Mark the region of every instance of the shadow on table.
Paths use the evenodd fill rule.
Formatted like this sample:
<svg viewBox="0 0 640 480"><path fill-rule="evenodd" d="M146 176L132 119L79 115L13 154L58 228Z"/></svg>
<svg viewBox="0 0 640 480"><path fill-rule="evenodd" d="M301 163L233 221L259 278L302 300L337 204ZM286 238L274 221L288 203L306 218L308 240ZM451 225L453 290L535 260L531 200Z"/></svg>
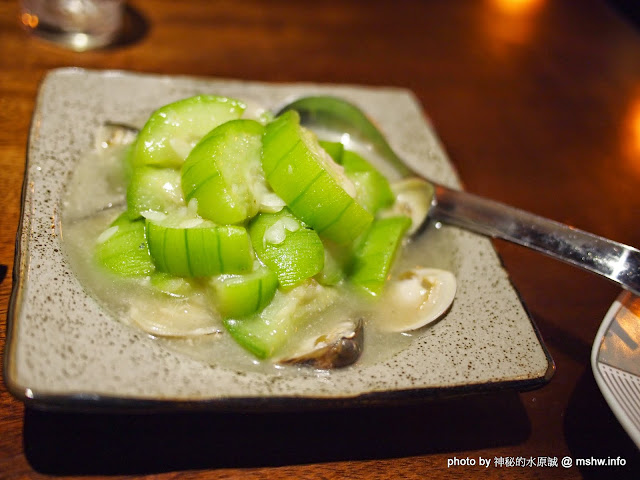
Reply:
<svg viewBox="0 0 640 480"><path fill-rule="evenodd" d="M581 377L569 401L566 412L564 426L567 444L571 452L572 459L602 459L615 462L619 457L627 463L623 466L584 466L578 467L584 479L589 480L618 480L631 479L636 480L640 478L640 452L633 442L628 436L606 403L599 390L590 366Z"/></svg>
<svg viewBox="0 0 640 480"><path fill-rule="evenodd" d="M25 410L24 439L26 456L34 469L46 474L136 474L195 469L232 468L289 465L346 460L400 457L483 448L522 443L530 433L529 420L516 392L499 392L490 394L429 401L423 404L404 407L378 407L316 412L247 414L243 413L182 413L143 415L123 414L86 414L45 412L29 408Z"/></svg>
<svg viewBox="0 0 640 480"><path fill-rule="evenodd" d="M141 12L130 5L126 3L124 12L122 29L118 38L114 44L105 48L108 49L116 49L125 47L141 42L148 34L150 29L150 25L147 19Z"/></svg>

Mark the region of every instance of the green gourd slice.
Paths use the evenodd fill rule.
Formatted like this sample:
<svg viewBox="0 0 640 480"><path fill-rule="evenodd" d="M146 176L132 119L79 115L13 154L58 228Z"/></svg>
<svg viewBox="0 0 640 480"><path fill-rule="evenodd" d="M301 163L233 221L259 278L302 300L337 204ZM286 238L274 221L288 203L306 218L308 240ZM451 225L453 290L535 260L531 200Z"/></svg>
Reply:
<svg viewBox="0 0 640 480"><path fill-rule="evenodd" d="M127 191L127 200L128 210L132 218L138 218L146 212L152 211L168 214L185 204L180 183L181 179L179 170L168 168L140 167L133 170Z"/></svg>
<svg viewBox="0 0 640 480"><path fill-rule="evenodd" d="M338 243L344 244L352 241L367 229L374 217L354 199L356 192L352 183L344 174L342 167L336 164L322 148L314 134L300 126L298 112L288 111L267 126L263 139L262 164L267 182L278 196L283 199L293 213L321 235Z"/></svg>
<svg viewBox="0 0 640 480"><path fill-rule="evenodd" d="M323 270L314 277L321 285L332 286L337 285L345 280L350 258L352 254L351 246L343 246L327 240L323 241L325 257Z"/></svg>
<svg viewBox="0 0 640 480"><path fill-rule="evenodd" d="M136 220L131 220L127 212L124 212L99 236L93 257L101 267L115 274L126 277L135 277L146 276L152 273L155 268L150 256L145 235L145 226L144 221Z"/></svg>
<svg viewBox="0 0 640 480"><path fill-rule="evenodd" d="M356 189L356 199L365 209L374 215L381 209L388 207L393 204L395 197L389 182L387 178L383 175L370 163L357 153L345 149L343 144L339 142L325 141L318 141L322 147L333 159L337 163L343 166L345 175L352 181Z"/></svg>
<svg viewBox="0 0 640 480"><path fill-rule="evenodd" d="M324 248L321 240L315 231L302 224L287 208L277 213L262 213L255 217L248 228L253 248L258 258L276 274L281 285L286 288L296 285L320 272L324 265Z"/></svg>
<svg viewBox="0 0 640 480"><path fill-rule="evenodd" d="M190 296L196 292L196 286L191 278L178 277L164 272L155 271L150 277L150 284L152 289L170 297L183 298Z"/></svg>
<svg viewBox="0 0 640 480"><path fill-rule="evenodd" d="M374 222L365 237L355 250L350 279L353 284L372 296L378 296L382 291L396 255L402 244L403 237L411 225L411 220L404 216L379 219Z"/></svg>
<svg viewBox="0 0 640 480"><path fill-rule="evenodd" d="M253 256L246 228L238 226L220 226L204 221L197 225L185 227L168 226L146 220L146 229L149 251L156 267L159 271L182 277L205 277L225 273L240 273L252 270Z"/></svg>
<svg viewBox="0 0 640 480"><path fill-rule="evenodd" d="M262 310L270 303L278 287L278 279L274 272L263 265L251 272L244 274L226 274L212 278L208 285L209 291L219 313L225 318L241 318Z"/></svg>
<svg viewBox="0 0 640 480"><path fill-rule="evenodd" d="M336 163L341 163L342 157L344 150L344 145L340 142L336 142L323 140L319 140L320 145L332 158Z"/></svg>
<svg viewBox="0 0 640 480"><path fill-rule="evenodd" d="M395 197L393 193L388 180L380 172L361 156L352 151L344 150L340 158L339 163L343 165L345 174L354 184L356 188L356 198L361 205L368 211L374 215L381 209L388 207L393 204Z"/></svg>
<svg viewBox="0 0 640 480"><path fill-rule="evenodd" d="M345 149L343 144L339 142L331 142L324 140L320 140L320 145L331 157L337 163L344 167L344 174L352 181L356 188L356 199L366 210L374 215L381 209L391 206L395 199L389 180L365 159L353 151Z"/></svg>
<svg viewBox="0 0 640 480"><path fill-rule="evenodd" d="M190 151L202 137L217 126L230 120L239 118L246 108L245 104L237 100L225 97L210 95L199 95L171 103L160 108L152 114L138 135L132 153L131 162L134 167L144 165L179 168Z"/></svg>
<svg viewBox="0 0 640 480"><path fill-rule="evenodd" d="M187 202L194 198L198 200L198 213L203 217L220 224L236 224L254 216L258 212L260 203L258 196L260 184L264 185L264 176L260 157L264 127L256 121L240 119L227 122L214 129L197 144L186 159L182 168L181 185Z"/></svg>
<svg viewBox="0 0 640 480"><path fill-rule="evenodd" d="M277 290L273 300L261 311L244 318L233 318L223 319L223 324L237 343L257 357L262 359L271 357L279 351L295 334L297 330L314 316L328 307L334 302L336 294L335 289L323 287L310 280L287 291Z"/></svg>

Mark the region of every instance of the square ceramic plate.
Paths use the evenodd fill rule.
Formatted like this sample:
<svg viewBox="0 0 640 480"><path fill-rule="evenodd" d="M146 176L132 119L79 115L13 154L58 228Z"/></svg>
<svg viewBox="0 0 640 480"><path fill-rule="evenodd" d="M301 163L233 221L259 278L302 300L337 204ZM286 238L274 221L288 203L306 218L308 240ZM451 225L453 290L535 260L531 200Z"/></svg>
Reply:
<svg viewBox="0 0 640 480"><path fill-rule="evenodd" d="M488 239L448 226L451 263L458 280L458 292L453 307L443 320L419 332L407 348L379 363L361 364L326 374L280 375L276 373L240 372L217 365L205 364L172 350L112 317L85 291L71 269L61 247L61 199L70 174L83 152L91 148L97 129L107 121L135 124L163 104L201 92L236 97L273 111L295 97L312 94L332 94L359 104L379 125L401 157L425 175L450 186L460 186L455 173L413 94L403 89L309 84L271 84L226 80L147 75L122 72L61 69L48 74L39 91L29 139L20 229L18 236L5 363L5 381L13 395L35 406L65 408L146 408L287 409L384 403L501 388L534 388L548 381L553 371L553 363Z"/></svg>

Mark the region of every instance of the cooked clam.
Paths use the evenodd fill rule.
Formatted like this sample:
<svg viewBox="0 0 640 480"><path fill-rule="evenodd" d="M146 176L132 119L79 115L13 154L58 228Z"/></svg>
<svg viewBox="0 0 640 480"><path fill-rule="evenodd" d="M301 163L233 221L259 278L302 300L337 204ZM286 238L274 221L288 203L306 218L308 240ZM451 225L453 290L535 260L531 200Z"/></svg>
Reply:
<svg viewBox="0 0 640 480"><path fill-rule="evenodd" d="M292 365L301 365L323 370L346 367L356 362L362 353L364 341L364 330L362 318L357 320L341 322L327 333L310 339L302 345L298 353L291 357L280 360L278 363Z"/></svg>
<svg viewBox="0 0 640 480"><path fill-rule="evenodd" d="M131 302L127 318L145 332L158 337L196 337L202 335L218 334L222 332L220 320L208 308L204 299L199 296L193 296L190 300L163 296L150 299L138 299Z"/></svg>
<svg viewBox="0 0 640 480"><path fill-rule="evenodd" d="M129 125L113 122L107 122L99 128L95 138L95 144L96 148L107 148L116 145L127 145L132 143L136 138L138 131L136 127Z"/></svg>
<svg viewBox="0 0 640 480"><path fill-rule="evenodd" d="M392 306L392 313L382 327L386 330L400 332L418 329L439 319L449 309L453 302L457 287L456 277L450 272L445 270L430 268L415 268L401 273L391 280L386 294L389 302Z"/></svg>
<svg viewBox="0 0 640 480"><path fill-rule="evenodd" d="M434 190L431 183L419 178L413 177L396 181L391 184L392 191L396 196L396 200L392 207L385 213L389 215L403 215L408 217L413 221L407 234L411 235L415 233L425 222L430 209Z"/></svg>

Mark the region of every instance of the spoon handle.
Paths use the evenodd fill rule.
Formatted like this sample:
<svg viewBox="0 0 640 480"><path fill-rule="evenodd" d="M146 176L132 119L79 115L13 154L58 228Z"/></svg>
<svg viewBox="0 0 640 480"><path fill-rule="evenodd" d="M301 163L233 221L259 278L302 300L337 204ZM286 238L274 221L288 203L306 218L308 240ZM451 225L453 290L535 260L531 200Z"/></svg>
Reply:
<svg viewBox="0 0 640 480"><path fill-rule="evenodd" d="M430 218L461 227L485 235L506 240L535 250L610 279L636 295L640 295L640 251L632 247L597 236L552 220L547 219L507 205L464 192L451 189L435 184L434 202L429 213Z"/></svg>

